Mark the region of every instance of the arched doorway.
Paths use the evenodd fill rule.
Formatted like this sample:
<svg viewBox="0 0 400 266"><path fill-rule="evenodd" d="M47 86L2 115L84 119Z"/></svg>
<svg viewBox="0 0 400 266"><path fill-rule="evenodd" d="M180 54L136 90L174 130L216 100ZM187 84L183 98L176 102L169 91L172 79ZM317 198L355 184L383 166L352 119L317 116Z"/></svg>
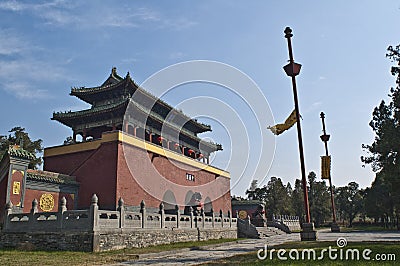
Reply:
<svg viewBox="0 0 400 266"><path fill-rule="evenodd" d="M169 190L168 190L164 193L163 197L163 201L165 213L172 214L176 213L175 212L176 200L175 196L173 192Z"/></svg>
<svg viewBox="0 0 400 266"><path fill-rule="evenodd" d="M208 197L207 196L204 202L204 211L206 215L212 215L212 210L213 208L211 199Z"/></svg>
<svg viewBox="0 0 400 266"><path fill-rule="evenodd" d="M200 213L201 204L202 196L200 192L194 192L190 190L186 193L185 199L185 203L184 214L186 214L186 215L190 214L190 207L192 207L193 211L194 214L196 215Z"/></svg>

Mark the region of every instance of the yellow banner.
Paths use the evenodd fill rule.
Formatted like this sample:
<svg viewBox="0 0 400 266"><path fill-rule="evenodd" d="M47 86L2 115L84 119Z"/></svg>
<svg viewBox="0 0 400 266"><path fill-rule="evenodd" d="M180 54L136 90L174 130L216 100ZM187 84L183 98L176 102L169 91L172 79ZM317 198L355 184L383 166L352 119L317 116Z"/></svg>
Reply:
<svg viewBox="0 0 400 266"><path fill-rule="evenodd" d="M276 124L278 125L268 127L272 132L273 134L278 135L291 128L297 121L296 115L296 111L294 109L293 111L285 121L283 124Z"/></svg>
<svg viewBox="0 0 400 266"><path fill-rule="evenodd" d="M331 157L329 156L321 156L321 178L324 179L328 179L330 178L331 162Z"/></svg>

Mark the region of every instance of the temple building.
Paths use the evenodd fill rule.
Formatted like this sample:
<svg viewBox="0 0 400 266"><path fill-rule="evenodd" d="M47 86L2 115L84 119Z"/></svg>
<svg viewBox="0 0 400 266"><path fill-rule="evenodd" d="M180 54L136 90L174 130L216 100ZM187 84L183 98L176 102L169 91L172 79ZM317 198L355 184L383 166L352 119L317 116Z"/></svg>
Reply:
<svg viewBox="0 0 400 266"><path fill-rule="evenodd" d="M12 209L14 213L29 212L32 206L32 201L36 199L39 207L41 211L57 211L58 203L63 196L67 201L67 208L74 209L78 207L76 199L78 198L79 185L75 177L63 174L53 172L27 169L31 159L36 158L33 154L24 150L17 145L8 147L8 149L0 160L0 225L3 217L6 203L11 203Z"/></svg>
<svg viewBox="0 0 400 266"><path fill-rule="evenodd" d="M93 193L97 194L100 200L99 204L102 208L115 209L118 205L119 198L124 198L126 208L137 208L143 200L148 208L156 210L163 201L166 211L174 211L177 205L182 212L188 206L197 207L202 206L205 212L218 212L222 210L224 214L231 209L230 192L230 175L226 171L210 165L210 154L223 149L220 144L204 141L197 135L211 130L211 127L187 116L137 85L131 78L128 72L124 79L117 74L116 68L113 68L109 77L99 87L88 87L72 88L70 94L91 105L89 109L80 111L56 112L51 119L72 128L72 140L60 146L49 147L44 150L44 171L58 173L62 176L72 178L77 185L78 189L73 198L75 208L87 208Z"/></svg>

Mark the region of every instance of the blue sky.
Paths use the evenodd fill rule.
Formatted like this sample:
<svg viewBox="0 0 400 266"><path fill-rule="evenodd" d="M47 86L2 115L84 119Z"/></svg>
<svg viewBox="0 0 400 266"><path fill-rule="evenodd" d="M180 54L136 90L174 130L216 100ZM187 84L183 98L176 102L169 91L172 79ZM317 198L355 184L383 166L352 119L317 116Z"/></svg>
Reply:
<svg viewBox="0 0 400 266"><path fill-rule="evenodd" d="M390 72L391 62L385 58L386 47L400 43L395 33L400 21L400 1L380 1L89 1L0 1L0 103L1 109L0 134L6 134L13 126L24 126L33 138L43 138L45 146L59 145L71 134L70 129L50 119L53 111L77 110L87 108L86 104L68 95L72 86L98 86L107 78L113 65L123 77L128 70L138 85L159 70L182 61L195 60L210 60L222 62L243 71L258 85L268 101L276 122L283 122L294 107L290 80L281 69L288 61L287 44L283 32L286 26L293 27L293 44L295 61L303 64L302 73L297 77L307 173L314 170L319 176L320 156L324 154L324 147L319 138L321 131L320 111L325 111L328 134L332 135L329 146L332 157L332 175L334 185L341 186L355 180L363 187L371 185L374 175L369 166L363 169L360 160L362 143L372 143L374 136L368 125L374 107L387 97L390 87L395 85ZM275 157L269 172L259 173L255 176L243 176L241 183L233 188L233 194L243 195L252 178L262 179L277 176L290 183L300 176L296 131L294 128L276 138ZM193 92L212 91L212 85L204 89L197 84L171 94L164 99L174 106L187 97L193 97ZM236 147L230 144L229 136L210 122L216 130L209 136L226 147L222 153L227 154ZM217 93L215 97L234 107L236 112L247 112L234 100ZM266 128L270 122L265 121L264 134L271 134ZM215 160L216 165L224 168L222 161ZM197 116L188 110L188 114Z"/></svg>

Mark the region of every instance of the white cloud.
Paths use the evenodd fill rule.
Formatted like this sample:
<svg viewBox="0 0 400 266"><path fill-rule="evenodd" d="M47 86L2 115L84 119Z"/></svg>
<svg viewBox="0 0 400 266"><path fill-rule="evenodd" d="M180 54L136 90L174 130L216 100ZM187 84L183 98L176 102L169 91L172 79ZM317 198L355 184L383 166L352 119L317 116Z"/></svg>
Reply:
<svg viewBox="0 0 400 266"><path fill-rule="evenodd" d="M5 1L0 3L0 9L11 11L13 11L15 12L24 10L26 7L26 5L22 3L15 1Z"/></svg>
<svg viewBox="0 0 400 266"><path fill-rule="evenodd" d="M4 1L0 3L0 8L1 10L17 12L24 13L29 13L37 17L39 17L45 20L45 24L61 26L73 24L77 24L79 19L71 12L76 6L72 4L73 2L59 0L48 2L36 3L26 3L14 0L9 1Z"/></svg>
<svg viewBox="0 0 400 266"><path fill-rule="evenodd" d="M23 81L22 82L16 81L15 82L11 82L3 84L0 85L3 89L11 94L15 95L17 98L22 99L46 99L51 97L46 90L37 89L28 83Z"/></svg>
<svg viewBox="0 0 400 266"><path fill-rule="evenodd" d="M315 102L305 108L304 113L309 113L314 111L318 109L319 109L322 104L322 102L320 101L316 101L318 102Z"/></svg>
<svg viewBox="0 0 400 266"><path fill-rule="evenodd" d="M23 41L20 37L18 37L9 30L2 29L1 31L0 29L0 55L8 55L17 54L21 52L26 49L27 42Z"/></svg>
<svg viewBox="0 0 400 266"><path fill-rule="evenodd" d="M182 59L185 55L185 53L181 52L174 52L170 54L169 57L169 58L174 60L177 59Z"/></svg>
<svg viewBox="0 0 400 266"><path fill-rule="evenodd" d="M37 3L25 3L14 0L0 2L0 10L12 11L14 12L27 13L42 19L44 25L60 27L73 27L77 29L92 29L104 27L119 28L129 28L149 26L156 28L166 28L176 30L180 30L188 28L197 24L186 18L178 17L173 19L169 19L159 12L145 7L132 8L123 6L113 5L106 6L98 5L93 5L88 7L84 6L86 2L66 1L60 0L56 1Z"/></svg>
<svg viewBox="0 0 400 266"><path fill-rule="evenodd" d="M8 29L0 29L0 89L1 89L21 99L41 99L50 97L49 92L35 85L44 82L54 82L70 79L66 73L62 63L59 61L51 62L51 60L46 61L42 56L46 50L31 43L12 30ZM64 64L69 64L67 60Z"/></svg>

